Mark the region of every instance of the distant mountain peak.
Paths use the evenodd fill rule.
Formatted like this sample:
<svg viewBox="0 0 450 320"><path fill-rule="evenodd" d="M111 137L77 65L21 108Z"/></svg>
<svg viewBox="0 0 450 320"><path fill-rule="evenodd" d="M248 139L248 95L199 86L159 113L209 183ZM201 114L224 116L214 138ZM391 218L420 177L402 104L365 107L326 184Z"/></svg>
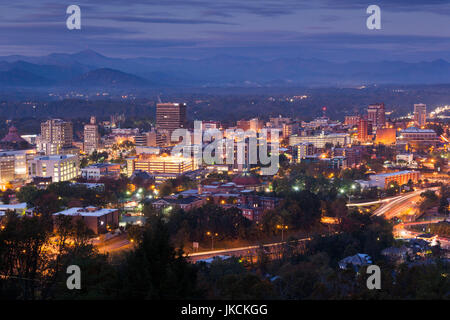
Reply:
<svg viewBox="0 0 450 320"><path fill-rule="evenodd" d="M87 49L73 54L73 56L82 56L88 58L93 58L97 57L100 58L105 58L107 57L91 49Z"/></svg>
<svg viewBox="0 0 450 320"><path fill-rule="evenodd" d="M145 86L151 84L148 80L142 78L134 75L117 70L109 68L100 68L88 72L80 76L75 78L70 81L70 85L82 87L87 86L99 87L120 86Z"/></svg>

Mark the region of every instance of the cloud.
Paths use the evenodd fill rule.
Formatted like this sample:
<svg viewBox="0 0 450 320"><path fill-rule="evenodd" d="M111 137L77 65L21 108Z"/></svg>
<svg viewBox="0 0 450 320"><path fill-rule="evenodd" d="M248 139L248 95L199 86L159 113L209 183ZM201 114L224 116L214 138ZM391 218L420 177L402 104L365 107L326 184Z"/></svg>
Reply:
<svg viewBox="0 0 450 320"><path fill-rule="evenodd" d="M108 16L100 18L103 19L124 22L150 23L159 24L190 24L194 25L201 24L209 24L230 25L236 25L235 23L225 22L212 20L198 19L173 18L157 18L153 17L131 16Z"/></svg>

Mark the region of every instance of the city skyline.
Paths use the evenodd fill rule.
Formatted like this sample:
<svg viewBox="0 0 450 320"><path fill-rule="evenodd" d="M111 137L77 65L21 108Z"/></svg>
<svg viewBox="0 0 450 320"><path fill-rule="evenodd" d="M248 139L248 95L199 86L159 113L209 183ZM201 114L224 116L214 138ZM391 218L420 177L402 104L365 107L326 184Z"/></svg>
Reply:
<svg viewBox="0 0 450 320"><path fill-rule="evenodd" d="M80 0L73 4L54 0L18 1L2 5L0 62L0 300L127 300L125 311L134 310L133 299L151 316L159 310L167 319L248 317L284 319L279 311L302 311L306 300L448 300L450 296L450 41L450 0L341 0L220 0L214 1L198 0ZM144 300L158 300L156 307Z"/></svg>

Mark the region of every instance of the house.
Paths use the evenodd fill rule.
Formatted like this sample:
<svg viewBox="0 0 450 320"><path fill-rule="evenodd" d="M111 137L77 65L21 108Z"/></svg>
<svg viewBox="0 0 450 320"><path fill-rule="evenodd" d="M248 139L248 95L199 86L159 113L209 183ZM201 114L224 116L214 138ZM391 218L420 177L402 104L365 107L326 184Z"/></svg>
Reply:
<svg viewBox="0 0 450 320"><path fill-rule="evenodd" d="M161 209L169 207L179 207L184 210L186 211L203 206L206 202L206 200L207 199L198 197L192 196L187 196L189 197L181 198L176 198L168 197L159 199L153 202L152 201L152 206L157 209Z"/></svg>
<svg viewBox="0 0 450 320"><path fill-rule="evenodd" d="M106 233L112 229L118 228L119 222L119 211L116 209L111 209L92 207L85 207L87 208L76 207L70 208L60 212L53 214L54 231L56 231L58 227L59 221L58 216L67 216L72 217L72 222L76 221L76 219L80 219L84 221L87 227L92 230L96 234L101 234Z"/></svg>
<svg viewBox="0 0 450 320"><path fill-rule="evenodd" d="M340 268L343 269L347 269L351 267L356 271L358 271L360 267L370 265L372 264L372 259L369 255L365 254L357 253L357 254L353 256L349 256L343 259L338 262Z"/></svg>
<svg viewBox="0 0 450 320"><path fill-rule="evenodd" d="M387 258L389 260L398 264L399 264L403 263L407 261L408 257L413 257L413 250L410 248L406 246L401 246L403 247L390 247L385 249L381 251L381 254Z"/></svg>

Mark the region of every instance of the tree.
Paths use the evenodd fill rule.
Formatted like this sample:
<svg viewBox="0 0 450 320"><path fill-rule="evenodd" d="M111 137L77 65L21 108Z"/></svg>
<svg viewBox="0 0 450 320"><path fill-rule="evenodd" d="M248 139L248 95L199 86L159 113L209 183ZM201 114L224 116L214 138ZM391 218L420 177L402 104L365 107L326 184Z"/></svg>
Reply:
<svg viewBox="0 0 450 320"><path fill-rule="evenodd" d="M14 194L14 191L10 189L8 189L4 191L2 195L2 200L3 204L9 204L10 202L10 196Z"/></svg>
<svg viewBox="0 0 450 320"><path fill-rule="evenodd" d="M183 256L182 251L174 249L170 243L170 236L166 225L159 219L151 224L146 225L141 241L138 242L136 249L128 254L124 263L119 267L118 289L118 298L137 299L187 299L194 296L196 292L196 271L194 266L189 264Z"/></svg>

